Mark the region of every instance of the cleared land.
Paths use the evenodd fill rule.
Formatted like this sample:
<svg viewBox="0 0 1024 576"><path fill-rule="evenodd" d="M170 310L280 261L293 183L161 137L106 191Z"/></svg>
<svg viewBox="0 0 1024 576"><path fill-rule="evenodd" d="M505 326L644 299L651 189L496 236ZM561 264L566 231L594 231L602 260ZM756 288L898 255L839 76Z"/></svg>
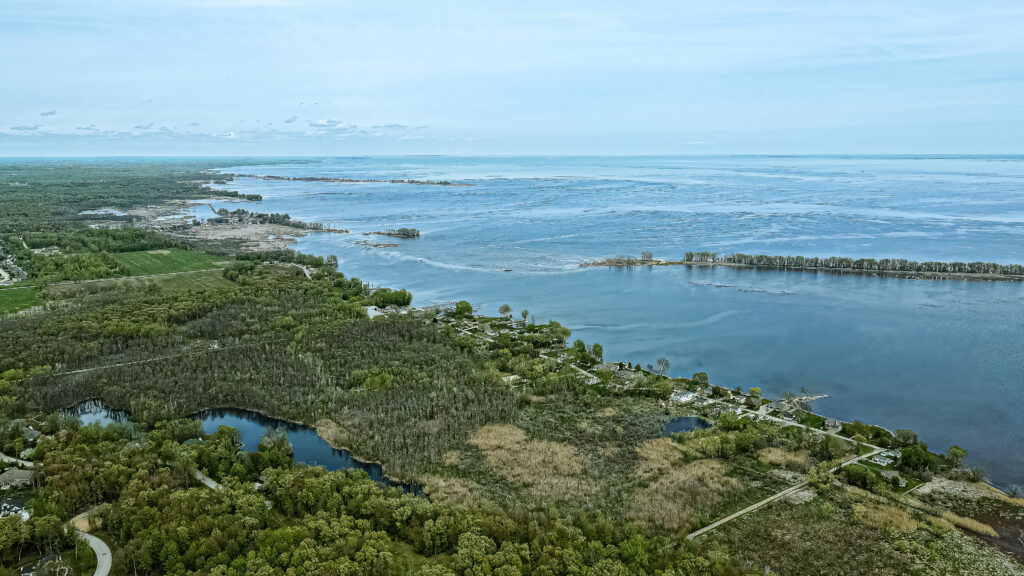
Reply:
<svg viewBox="0 0 1024 576"><path fill-rule="evenodd" d="M216 255L171 248L167 249L111 254L114 259L128 270L130 275L135 276L188 271L207 270L222 267L233 258L220 255Z"/></svg>
<svg viewBox="0 0 1024 576"><path fill-rule="evenodd" d="M28 308L38 303L38 296L34 288L27 287L0 290L0 314L12 313L22 309Z"/></svg>
<svg viewBox="0 0 1024 576"><path fill-rule="evenodd" d="M165 293L218 289L232 286L231 282L224 278L222 271L218 269L166 273L171 275L104 279L81 284L67 284L51 286L47 290L55 293L66 294L72 291L81 290L92 292L113 288L143 289L156 290Z"/></svg>

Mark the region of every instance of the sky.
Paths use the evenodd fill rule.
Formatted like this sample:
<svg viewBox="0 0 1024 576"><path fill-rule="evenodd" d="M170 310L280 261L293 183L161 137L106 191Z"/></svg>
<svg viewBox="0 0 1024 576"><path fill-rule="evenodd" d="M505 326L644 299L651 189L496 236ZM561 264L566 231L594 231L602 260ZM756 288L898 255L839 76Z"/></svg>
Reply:
<svg viewBox="0 0 1024 576"><path fill-rule="evenodd" d="M1024 5L1019 1L772 1L489 1L207 0L0 0L0 156L119 155L582 154L1024 153Z"/></svg>

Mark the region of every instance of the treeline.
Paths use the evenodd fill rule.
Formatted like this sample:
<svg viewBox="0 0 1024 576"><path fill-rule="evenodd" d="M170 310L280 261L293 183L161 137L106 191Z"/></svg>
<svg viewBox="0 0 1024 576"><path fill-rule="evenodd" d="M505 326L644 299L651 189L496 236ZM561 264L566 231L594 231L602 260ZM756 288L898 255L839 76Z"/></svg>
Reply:
<svg viewBox="0 0 1024 576"><path fill-rule="evenodd" d="M420 233L419 229L402 227L402 228L373 232L372 234L410 239L420 237Z"/></svg>
<svg viewBox="0 0 1024 576"><path fill-rule="evenodd" d="M207 221L213 223L222 224L231 223L233 218L248 223L274 224L309 230L324 230L323 224L318 222L306 222L292 219L289 214L252 212L244 209L229 210L225 208L221 208L215 211L220 216L207 219Z"/></svg>
<svg viewBox="0 0 1024 576"><path fill-rule="evenodd" d="M209 180L209 174L202 171L217 165L214 161L143 161L73 160L55 159L27 161L0 161L0 187L3 199L0 203L0 234L45 231L63 233L83 227L91 218L80 213L89 210L116 209L124 212L136 207L190 199L206 199L212 196L237 196L236 192L212 190L203 184Z"/></svg>
<svg viewBox="0 0 1024 576"><path fill-rule="evenodd" d="M981 274L1016 276L1024 276L1024 265L1016 264L999 264L987 262L942 262L932 261L920 262L904 259L879 259L867 258L855 259L843 257L830 257L822 258L814 257L792 256L752 255L739 253L720 255L714 252L685 252L685 260L689 262L727 263L758 267L802 269L852 270L870 272Z"/></svg>
<svg viewBox="0 0 1024 576"><path fill-rule="evenodd" d="M285 262L299 264L311 267L328 269L333 272L337 269L337 257L332 255L325 257L302 253L292 250L285 249L281 250L250 251L238 253L235 259L258 262Z"/></svg>

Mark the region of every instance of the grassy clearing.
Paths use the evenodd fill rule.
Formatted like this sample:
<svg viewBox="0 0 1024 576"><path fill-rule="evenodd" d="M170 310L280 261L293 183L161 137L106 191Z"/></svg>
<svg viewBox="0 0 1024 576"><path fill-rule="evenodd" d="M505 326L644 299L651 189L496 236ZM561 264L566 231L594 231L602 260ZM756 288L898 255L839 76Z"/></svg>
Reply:
<svg viewBox="0 0 1024 576"><path fill-rule="evenodd" d="M728 495L741 489L742 485L739 480L726 476L727 464L719 460L700 460L680 466L668 468L649 484L636 490L629 514L631 518L650 525L674 531L694 526L707 510L718 508L725 504Z"/></svg>
<svg viewBox="0 0 1024 576"><path fill-rule="evenodd" d="M133 276L213 269L221 267L232 258L228 257L172 248L168 249L111 254L111 256Z"/></svg>
<svg viewBox="0 0 1024 576"><path fill-rule="evenodd" d="M12 313L22 309L28 308L38 303L38 294L34 288L24 287L26 288L17 288L0 290L0 314Z"/></svg>
<svg viewBox="0 0 1024 576"><path fill-rule="evenodd" d="M801 472L805 472L810 468L809 452L805 450L792 451L781 448L773 447L766 447L758 452L758 458L760 462L770 466L777 466Z"/></svg>
<svg viewBox="0 0 1024 576"><path fill-rule="evenodd" d="M901 508L884 504L871 504L867 505L854 505L853 512L858 521L868 526L886 530L890 530L898 532L911 532L919 528L919 523L907 512Z"/></svg>
<svg viewBox="0 0 1024 576"><path fill-rule="evenodd" d="M947 510L942 512L941 517L954 525L963 529L994 538L998 538L999 534L991 526L970 518L964 517Z"/></svg>
<svg viewBox="0 0 1024 576"><path fill-rule="evenodd" d="M488 425L475 430L468 442L480 450L489 468L498 475L513 483L526 486L536 498L552 501L574 500L580 495L592 493L596 489L586 476L586 460L575 447L562 443L543 440L528 440L525 431L513 425Z"/></svg>

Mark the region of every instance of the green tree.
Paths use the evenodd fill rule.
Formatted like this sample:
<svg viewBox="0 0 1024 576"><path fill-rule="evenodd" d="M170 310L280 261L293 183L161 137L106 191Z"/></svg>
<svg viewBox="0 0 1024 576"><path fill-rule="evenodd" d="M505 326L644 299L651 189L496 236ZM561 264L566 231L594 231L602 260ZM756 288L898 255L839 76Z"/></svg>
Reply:
<svg viewBox="0 0 1024 576"><path fill-rule="evenodd" d="M952 445L946 452L946 457L954 467L960 467L967 455L967 451L957 445Z"/></svg>
<svg viewBox="0 0 1024 576"><path fill-rule="evenodd" d="M664 375L670 367L670 361L666 358L658 358L657 361L658 371L660 375Z"/></svg>
<svg viewBox="0 0 1024 576"><path fill-rule="evenodd" d="M502 304L499 308L499 312L502 316L507 318L511 315L512 309L510 305L506 304Z"/></svg>
<svg viewBox="0 0 1024 576"><path fill-rule="evenodd" d="M594 343L591 348L591 354L599 361L603 361L603 347L598 343Z"/></svg>
<svg viewBox="0 0 1024 576"><path fill-rule="evenodd" d="M905 429L897 429L895 432L895 441L898 446L910 446L918 444L918 435L911 430Z"/></svg>
<svg viewBox="0 0 1024 576"><path fill-rule="evenodd" d="M527 319L529 315L529 311L527 309L523 309L520 314L523 322L525 324Z"/></svg>
<svg viewBox="0 0 1024 576"><path fill-rule="evenodd" d="M821 492L830 488L835 477L833 470L833 464L829 462L821 462L809 471L807 477L809 485L817 491Z"/></svg>
<svg viewBox="0 0 1024 576"><path fill-rule="evenodd" d="M473 310L472 306L467 300L462 300L457 303L455 309L455 313L457 317L473 317Z"/></svg>

